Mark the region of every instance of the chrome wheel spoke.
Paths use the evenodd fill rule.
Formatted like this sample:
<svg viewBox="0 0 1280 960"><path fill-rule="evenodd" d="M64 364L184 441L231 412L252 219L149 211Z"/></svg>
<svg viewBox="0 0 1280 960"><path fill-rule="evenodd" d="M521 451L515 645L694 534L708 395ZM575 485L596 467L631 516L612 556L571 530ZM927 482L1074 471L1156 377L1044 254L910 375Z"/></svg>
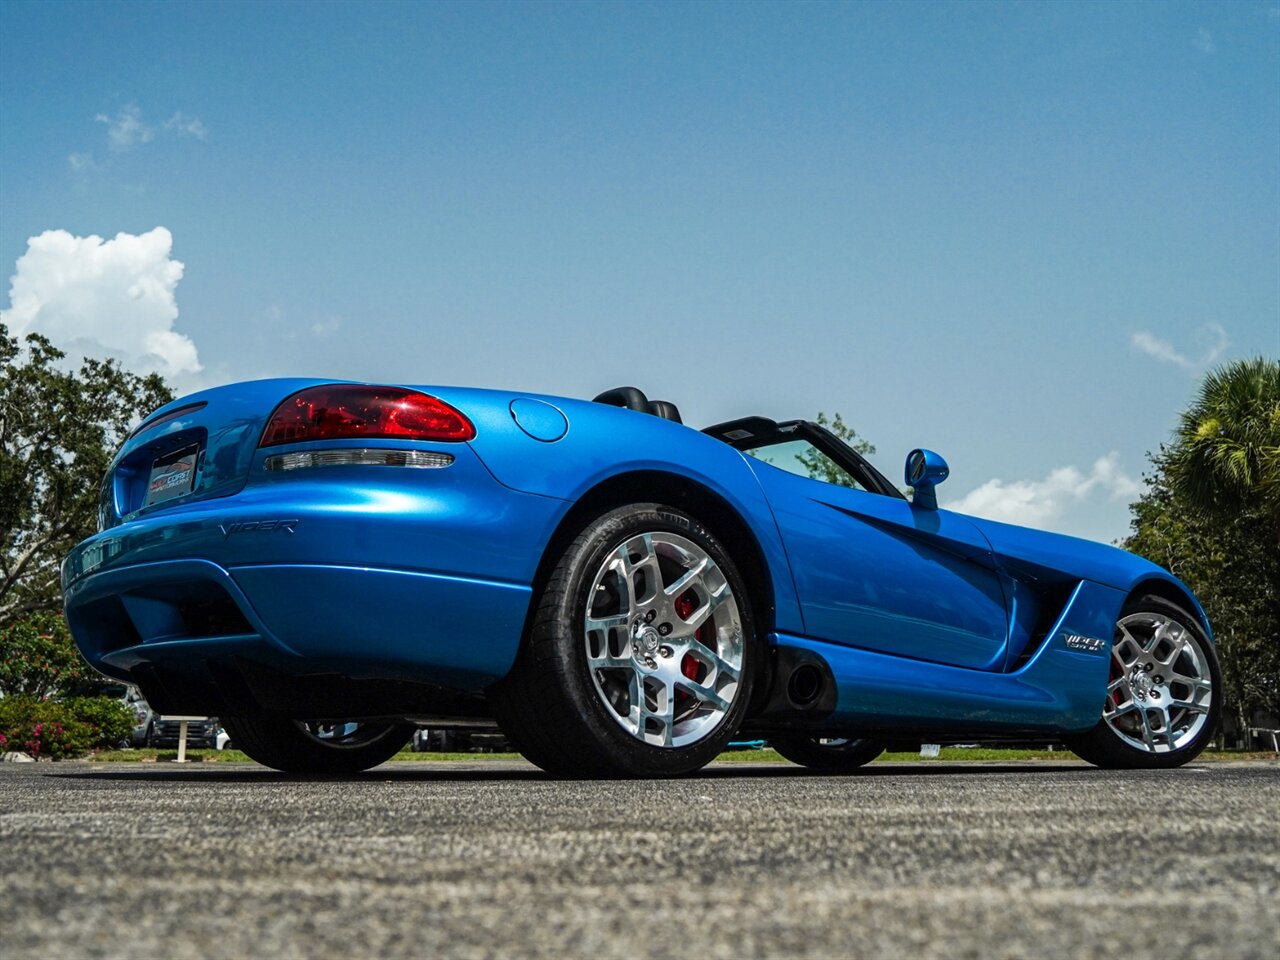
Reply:
<svg viewBox="0 0 1280 960"><path fill-rule="evenodd" d="M631 670L634 666L634 660L629 656L614 656L608 653L607 649L600 655L593 655L588 649L588 660L592 667L598 669L622 669Z"/></svg>
<svg viewBox="0 0 1280 960"><path fill-rule="evenodd" d="M686 622L686 629L695 632L703 626L725 602L732 598L732 594L726 583L720 590L709 595L705 601L692 613Z"/></svg>
<svg viewBox="0 0 1280 960"><path fill-rule="evenodd" d="M1169 682L1169 686L1180 685L1187 687L1195 694L1201 693L1210 694L1212 690L1212 685L1210 681L1197 677L1192 677L1175 673L1170 675Z"/></svg>
<svg viewBox="0 0 1280 960"><path fill-rule="evenodd" d="M711 562L709 557L704 557L688 569L670 585L664 587L664 592L669 599L674 600L691 588L700 587L702 595L708 593L702 576Z"/></svg>
<svg viewBox="0 0 1280 960"><path fill-rule="evenodd" d="M1161 706L1159 713L1162 726L1160 731L1163 735L1169 749L1174 749L1174 726L1173 719L1167 702Z"/></svg>
<svg viewBox="0 0 1280 960"><path fill-rule="evenodd" d="M1158 658L1160 663L1170 671L1177 662L1183 651L1187 649L1189 642L1185 632L1170 641L1173 645L1173 649L1169 656L1164 658Z"/></svg>
<svg viewBox="0 0 1280 960"><path fill-rule="evenodd" d="M673 686L669 681L647 682L640 680L641 693L639 707L639 735L648 742L663 746L673 746L675 719L675 692ZM656 706L652 709L648 706L646 694L652 689ZM659 726L661 731L655 732L649 729L651 722Z"/></svg>
<svg viewBox="0 0 1280 960"><path fill-rule="evenodd" d="M1108 695L1105 701L1104 710L1104 716L1112 718L1129 713L1137 709L1129 683L1125 677L1120 677L1108 684ZM1118 692L1121 696L1117 704L1115 696Z"/></svg>
<svg viewBox="0 0 1280 960"><path fill-rule="evenodd" d="M714 668L717 680L723 677L735 682L740 679L740 671L739 667L730 662L708 647L695 639L688 644L686 651L695 658Z"/></svg>
<svg viewBox="0 0 1280 960"><path fill-rule="evenodd" d="M1171 706L1181 710L1184 710L1192 714L1202 714L1207 715L1209 711L1208 706L1188 701L1176 700L1171 701Z"/></svg>
<svg viewBox="0 0 1280 960"><path fill-rule="evenodd" d="M588 633L599 633L603 640L607 640L611 630L622 630L624 634L632 618L626 613L621 614L595 618L588 616L585 620L585 628Z"/></svg>
<svg viewBox="0 0 1280 960"><path fill-rule="evenodd" d="M1111 711L1105 715L1110 718L1115 718L1138 711L1141 709L1131 696L1127 701L1113 707Z"/></svg>
<svg viewBox="0 0 1280 960"><path fill-rule="evenodd" d="M677 681L677 686L693 696L702 703L711 705L721 711L727 711L731 703L708 685L685 678Z"/></svg>
<svg viewBox="0 0 1280 960"><path fill-rule="evenodd" d="M1143 651L1143 646L1133 636L1122 623L1119 628L1120 635L1113 644L1113 655L1122 667L1127 668L1136 662ZM1132 654L1127 657L1124 652L1127 648Z"/></svg>
<svg viewBox="0 0 1280 960"><path fill-rule="evenodd" d="M1166 619L1160 622L1153 631L1150 637L1142 648L1144 653L1150 653L1155 650L1163 638L1169 626L1170 621Z"/></svg>
<svg viewBox="0 0 1280 960"><path fill-rule="evenodd" d="M655 593L660 592L662 580L661 571L654 545L652 534L645 534L640 537L634 538L619 548L620 559L628 590L630 601L630 609L634 610L637 605L653 597ZM643 596L638 596L635 587L635 581L637 573L644 574L646 590ZM638 559L631 560L632 553L638 553Z"/></svg>
<svg viewBox="0 0 1280 960"><path fill-rule="evenodd" d="M1144 708L1139 710L1139 714L1142 727L1142 734L1147 747L1150 752L1156 752L1156 748L1153 731L1151 725L1149 711Z"/></svg>

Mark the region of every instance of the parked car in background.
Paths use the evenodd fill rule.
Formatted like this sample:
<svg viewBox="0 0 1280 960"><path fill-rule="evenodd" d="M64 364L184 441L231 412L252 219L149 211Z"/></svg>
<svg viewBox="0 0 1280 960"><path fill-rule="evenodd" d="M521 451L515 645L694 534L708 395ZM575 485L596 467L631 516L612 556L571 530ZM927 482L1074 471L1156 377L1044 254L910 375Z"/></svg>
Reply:
<svg viewBox="0 0 1280 960"><path fill-rule="evenodd" d="M102 695L120 700L131 710L134 718L134 724L127 742L120 745L136 748L146 746L148 742L154 717L154 713L141 692L136 686L125 684L112 684L103 689Z"/></svg>
<svg viewBox="0 0 1280 960"><path fill-rule="evenodd" d="M187 721L187 745L192 748L223 749L219 744L219 734L226 736L217 718ZM163 717L156 717L151 726L151 730L146 746L166 748L176 748L179 743L181 720Z"/></svg>
<svg viewBox="0 0 1280 960"><path fill-rule="evenodd" d="M444 727L420 727L414 731L410 744L412 752L481 753L496 753L513 752L513 748L507 739L494 724L484 725Z"/></svg>

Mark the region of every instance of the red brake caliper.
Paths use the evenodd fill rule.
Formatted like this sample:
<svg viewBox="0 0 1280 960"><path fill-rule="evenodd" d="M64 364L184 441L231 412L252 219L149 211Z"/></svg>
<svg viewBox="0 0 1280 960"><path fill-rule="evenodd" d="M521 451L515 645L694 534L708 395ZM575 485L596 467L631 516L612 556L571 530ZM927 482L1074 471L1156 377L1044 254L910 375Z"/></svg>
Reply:
<svg viewBox="0 0 1280 960"><path fill-rule="evenodd" d="M696 596L691 591L679 596L674 605L675 612L683 619L687 619L697 607ZM695 682L699 681L704 666L691 655L687 654L683 658L681 664L681 672L688 679ZM709 622L698 629L697 637L701 642L706 643L703 637Z"/></svg>
<svg viewBox="0 0 1280 960"><path fill-rule="evenodd" d="M1113 682L1123 676L1123 669L1113 653L1111 657L1111 664L1109 674L1109 683ZM1110 694L1113 707L1118 708L1121 704L1121 691L1118 689Z"/></svg>

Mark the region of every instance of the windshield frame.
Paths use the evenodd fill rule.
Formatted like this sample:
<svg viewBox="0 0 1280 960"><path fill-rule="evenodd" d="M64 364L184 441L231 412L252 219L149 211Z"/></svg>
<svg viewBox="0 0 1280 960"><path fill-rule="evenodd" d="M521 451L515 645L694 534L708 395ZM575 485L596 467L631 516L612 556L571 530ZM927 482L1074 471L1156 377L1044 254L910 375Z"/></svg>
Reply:
<svg viewBox="0 0 1280 960"><path fill-rule="evenodd" d="M798 420L778 422L762 417L747 417L705 428L702 432L714 437L740 451L762 448L797 439L805 439L864 487L866 492L887 496L906 501L905 495L862 456L827 429L812 421Z"/></svg>

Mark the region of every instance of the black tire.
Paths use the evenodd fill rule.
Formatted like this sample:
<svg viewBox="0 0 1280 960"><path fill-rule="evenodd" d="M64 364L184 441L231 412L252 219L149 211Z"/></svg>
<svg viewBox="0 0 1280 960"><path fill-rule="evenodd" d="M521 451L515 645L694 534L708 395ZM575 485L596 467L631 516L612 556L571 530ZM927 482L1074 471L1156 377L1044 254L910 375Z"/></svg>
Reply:
<svg viewBox="0 0 1280 960"><path fill-rule="evenodd" d="M330 743L310 732L296 721L274 717L224 717L223 725L237 748L259 763L283 772L320 775L339 775L355 773L374 767L388 760L402 748L412 735L413 725L396 723L362 724L357 733L345 742Z"/></svg>
<svg viewBox="0 0 1280 960"><path fill-rule="evenodd" d="M644 502L613 509L590 522L566 548L544 584L531 620L530 632L509 675L487 692L503 734L523 756L552 775L569 778L672 777L694 772L716 757L735 733L747 710L761 655L746 587L731 557L712 532L688 514L668 506ZM641 534L667 532L691 542L714 561L732 593L741 630L741 664L733 696L720 719L698 740L679 746L657 746L626 730L606 705L588 661L584 621L596 574L611 553Z"/></svg>
<svg viewBox="0 0 1280 960"><path fill-rule="evenodd" d="M767 744L788 760L811 769L829 772L849 772L871 762L885 751L885 743L876 740L823 738L816 734L792 734L780 736L770 736Z"/></svg>
<svg viewBox="0 0 1280 960"><path fill-rule="evenodd" d="M1180 606L1161 597L1149 595L1133 599L1122 609L1121 620L1136 614L1147 614L1172 620L1195 639L1196 653L1203 657L1211 685L1210 698L1204 721L1191 739L1175 749L1157 752L1135 746L1125 740L1105 718L1089 731L1063 738L1066 745L1081 758L1100 767L1126 769L1165 769L1181 766L1198 756L1211 740L1218 727L1222 706L1223 692L1220 667L1214 646L1207 636L1197 617ZM1122 635L1118 625L1113 645L1119 641ZM1113 658L1113 676L1117 667ZM1152 703L1158 706L1158 700L1153 698Z"/></svg>
<svg viewBox="0 0 1280 960"><path fill-rule="evenodd" d="M144 746L148 748L152 748L156 747L155 740L154 722L148 724L144 738Z"/></svg>

